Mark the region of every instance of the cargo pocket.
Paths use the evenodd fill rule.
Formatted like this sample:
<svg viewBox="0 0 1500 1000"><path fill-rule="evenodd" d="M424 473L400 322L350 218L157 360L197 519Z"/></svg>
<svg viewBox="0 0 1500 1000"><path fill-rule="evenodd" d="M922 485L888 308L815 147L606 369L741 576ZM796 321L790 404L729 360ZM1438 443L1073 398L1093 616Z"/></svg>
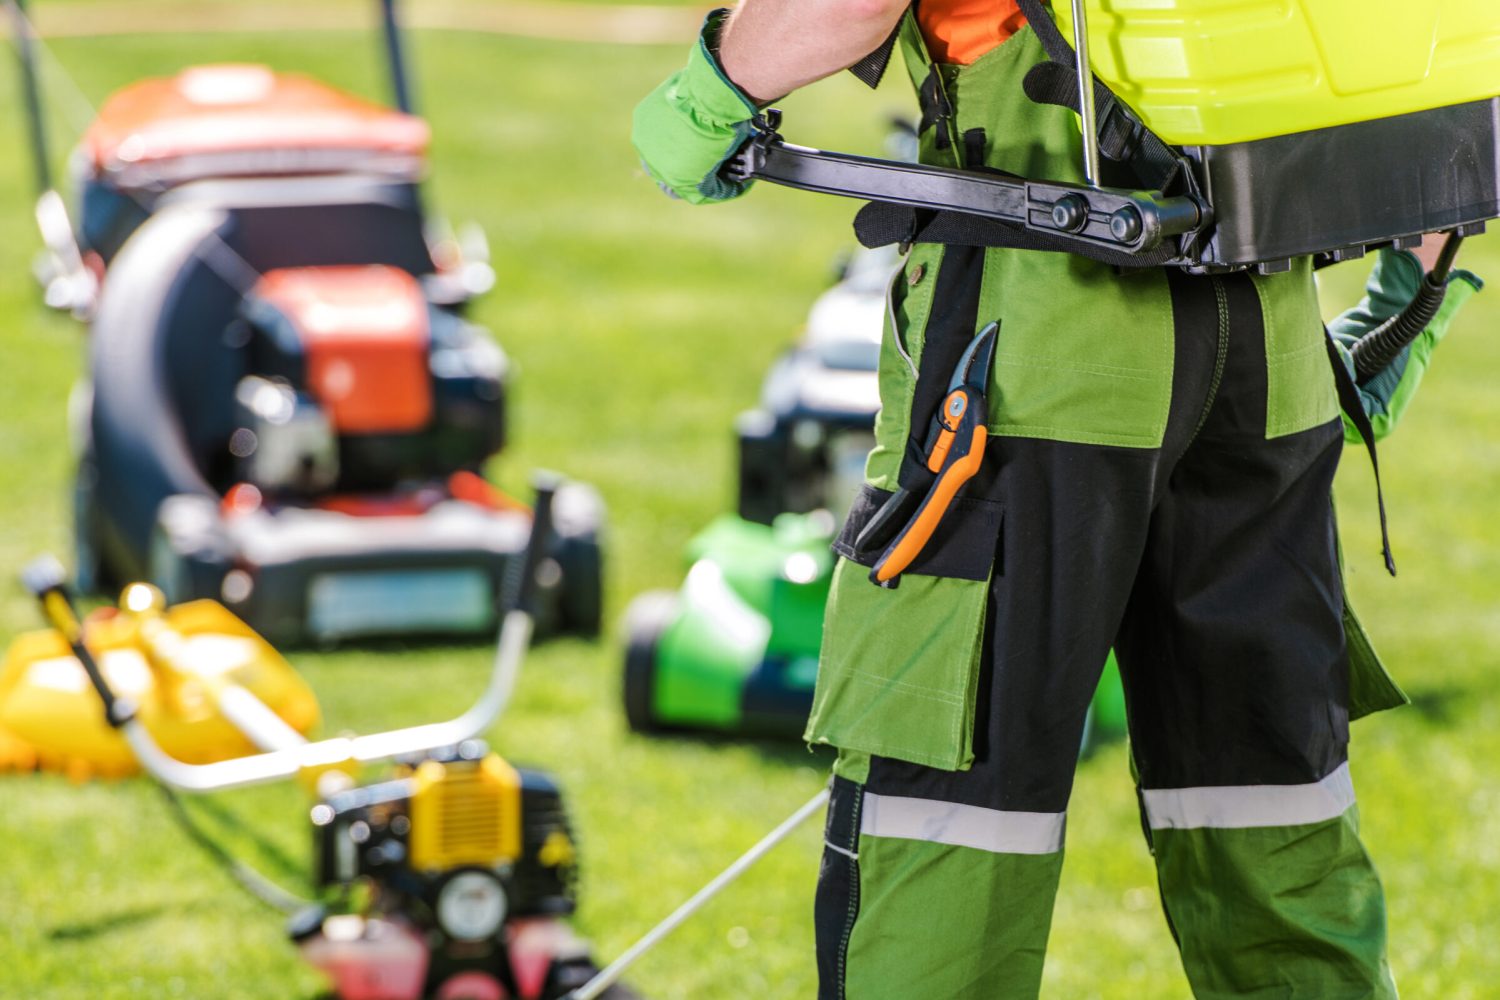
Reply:
<svg viewBox="0 0 1500 1000"><path fill-rule="evenodd" d="M855 551L853 540L890 494L867 485L857 500L834 548L839 555L826 613L814 701L805 740L951 771L966 769L972 761L973 725L988 592L1002 524L1002 506L996 500L959 496L927 546L893 590L869 582L868 567L880 553Z"/></svg>
<svg viewBox="0 0 1500 1000"><path fill-rule="evenodd" d="M1349 666L1349 716L1351 721L1376 712L1408 704L1410 700L1390 675L1371 643L1351 604L1346 590L1344 594L1343 620Z"/></svg>
<svg viewBox="0 0 1500 1000"><path fill-rule="evenodd" d="M1350 722L1371 714L1407 704L1411 701L1390 675L1371 642L1353 607L1345 578L1345 562L1335 520L1336 550L1342 600L1342 618L1348 667L1348 706Z"/></svg>

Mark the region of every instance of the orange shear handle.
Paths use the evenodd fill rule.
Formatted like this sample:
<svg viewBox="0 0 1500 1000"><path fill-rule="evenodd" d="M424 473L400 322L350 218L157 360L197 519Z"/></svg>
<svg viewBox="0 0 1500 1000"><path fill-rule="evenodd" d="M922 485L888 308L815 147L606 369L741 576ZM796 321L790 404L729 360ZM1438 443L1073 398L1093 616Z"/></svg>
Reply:
<svg viewBox="0 0 1500 1000"><path fill-rule="evenodd" d="M912 519L873 568L870 577L873 582L887 586L905 571L925 548L951 504L958 490L976 474L983 460L987 438L987 427L982 422L975 424L966 453L954 461L940 474Z"/></svg>

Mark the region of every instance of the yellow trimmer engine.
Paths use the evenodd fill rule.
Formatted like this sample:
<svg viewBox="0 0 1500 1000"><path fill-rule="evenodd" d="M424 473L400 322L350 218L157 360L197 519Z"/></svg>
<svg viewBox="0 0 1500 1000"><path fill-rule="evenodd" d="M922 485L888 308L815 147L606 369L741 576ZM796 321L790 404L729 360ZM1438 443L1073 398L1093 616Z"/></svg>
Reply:
<svg viewBox="0 0 1500 1000"><path fill-rule="evenodd" d="M409 764L396 779L334 792L312 808L317 880L322 886L345 889L353 911L335 916L320 908L295 918L291 931L308 959L332 977L342 1000L462 996L485 1000L550 1000L583 983L593 971L584 948L559 919L574 911L574 840L557 786L544 773L517 768L472 741L448 753ZM380 982L377 992L366 992L360 983Z"/></svg>

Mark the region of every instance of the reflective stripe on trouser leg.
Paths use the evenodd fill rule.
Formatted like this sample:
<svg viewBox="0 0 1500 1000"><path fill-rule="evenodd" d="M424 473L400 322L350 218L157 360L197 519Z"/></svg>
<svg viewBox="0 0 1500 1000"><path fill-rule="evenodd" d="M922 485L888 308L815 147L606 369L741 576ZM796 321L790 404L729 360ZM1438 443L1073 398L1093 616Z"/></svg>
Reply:
<svg viewBox="0 0 1500 1000"><path fill-rule="evenodd" d="M1386 925L1382 886L1358 835L1358 816L1346 763L1320 781L1300 785L1143 789L1142 797L1156 857L1164 903L1178 936L1185 970L1198 1000L1253 996L1343 1000L1397 997L1385 955Z"/></svg>
<svg viewBox="0 0 1500 1000"><path fill-rule="evenodd" d="M836 838L857 813L859 834L851 853L832 840L826 845L818 901L820 915L846 914L850 922L836 934L833 927L819 926L820 999L827 1000L909 1000L918 996L955 1000L1007 1000L1036 997L1040 986L1043 960L1062 859L1064 813L1011 812L914 798L868 794L858 785L837 779L830 831ZM839 806L841 796L858 796L858 804ZM840 884L851 871L856 879L852 886Z"/></svg>
<svg viewBox="0 0 1500 1000"><path fill-rule="evenodd" d="M1321 822L1340 816L1356 803L1347 761L1318 782L1295 785L1256 785L1170 789L1142 789L1142 799L1150 829L1226 829L1300 825Z"/></svg>
<svg viewBox="0 0 1500 1000"><path fill-rule="evenodd" d="M1000 810L910 797L883 795L866 792L863 797L860 832L865 836L901 839L968 847L995 853L1041 855L1061 852L1063 845L1065 814Z"/></svg>

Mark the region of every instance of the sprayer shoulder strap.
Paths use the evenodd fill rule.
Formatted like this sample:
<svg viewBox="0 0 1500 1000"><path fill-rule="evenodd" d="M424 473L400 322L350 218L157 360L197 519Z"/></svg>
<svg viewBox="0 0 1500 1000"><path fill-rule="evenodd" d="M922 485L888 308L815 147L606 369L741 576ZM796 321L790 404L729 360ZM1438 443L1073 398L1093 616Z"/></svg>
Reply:
<svg viewBox="0 0 1500 1000"><path fill-rule="evenodd" d="M898 243L928 243L1072 253L1120 268L1160 267L1176 263L1177 251L1167 243L1142 252L1079 241L1030 226L1018 220L989 218L951 208L876 200L866 205L855 218L855 235L864 246L875 247ZM1094 82L1099 126L1099 148L1106 157L1127 165L1139 189L1167 192L1175 188L1192 188L1190 169L1181 154L1150 131L1122 100L1096 78ZM1060 106L1078 112L1077 57L1040 0L1017 0L1047 58L1027 71L1022 83L1026 96L1036 103ZM923 114L919 132L938 126L937 149L953 149L961 167L983 168L977 157L964 156L953 133L953 110L947 99L939 70L918 42L914 52L927 66L911 68ZM849 69L858 79L873 87L881 80L901 38L921 37L912 4L885 43Z"/></svg>
<svg viewBox="0 0 1500 1000"><path fill-rule="evenodd" d="M1182 154L1150 130L1133 110L1112 90L1096 77L1092 77L1098 125L1099 152L1111 160L1127 164L1143 186L1168 192L1177 182L1182 165ZM1060 106L1079 112L1076 53L1040 0L1016 0L1050 60L1033 67L1023 80L1023 90L1033 102Z"/></svg>
<svg viewBox="0 0 1500 1000"><path fill-rule="evenodd" d="M1396 568L1391 547L1374 431L1363 403L1358 387L1343 358L1331 333L1325 328L1325 344L1332 369L1340 407L1358 432L1365 445L1372 466L1382 539L1382 553L1387 571L1395 577Z"/></svg>
<svg viewBox="0 0 1500 1000"><path fill-rule="evenodd" d="M1181 153L1147 128L1138 115L1097 76L1093 80L1098 121L1098 140L1101 153L1111 160L1129 165L1141 185L1166 192L1178 181L1182 163ZM1060 106L1079 112L1076 53L1040 0L1016 0L1049 60L1032 67L1023 80L1023 91L1035 103ZM850 72L873 89L881 81L890 61L903 26L900 22L879 48L850 67ZM914 17L913 8L909 8L903 18Z"/></svg>

